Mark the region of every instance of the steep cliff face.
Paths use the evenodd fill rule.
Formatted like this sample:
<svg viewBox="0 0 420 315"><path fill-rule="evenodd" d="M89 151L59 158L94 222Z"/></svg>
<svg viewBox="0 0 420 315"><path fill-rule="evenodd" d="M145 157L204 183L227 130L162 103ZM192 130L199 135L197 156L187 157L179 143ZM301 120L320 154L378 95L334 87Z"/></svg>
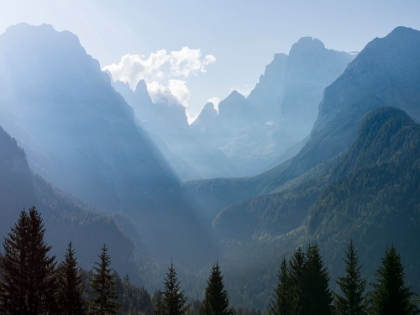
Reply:
<svg viewBox="0 0 420 315"><path fill-rule="evenodd" d="M260 78L255 87L247 98L250 103L256 108L257 116L258 121L262 123L273 120L273 118L278 116L282 113L280 109L284 94L285 74L288 62L288 56L285 54L279 53L274 55L274 59L270 64L266 66L264 73Z"/></svg>
<svg viewBox="0 0 420 315"><path fill-rule="evenodd" d="M106 243L112 256L117 257L114 261L114 266L123 272L132 274L136 282L138 277L133 271L135 266L130 262L135 246L132 240L119 228L119 224L109 216L92 211L80 201L57 190L31 171L27 162L24 150L18 147L17 142L0 127L0 198L1 202L0 221L0 236L5 237L15 223L21 210L35 205L42 216L46 230L46 242L53 247L53 252L60 260L68 244L71 240L77 251L78 259L84 268L88 268L96 259L102 245ZM143 256L147 254L139 248ZM137 239L140 246L141 240Z"/></svg>
<svg viewBox="0 0 420 315"><path fill-rule="evenodd" d="M394 106L402 109L416 120L420 120L420 63L417 57L420 52L420 32L408 28L398 27L385 37L372 40L353 61L339 78L325 90L323 99L319 106L319 114L307 144L298 156L312 164L335 154L348 147L356 135L357 129L363 116L373 109L383 106Z"/></svg>
<svg viewBox="0 0 420 315"><path fill-rule="evenodd" d="M366 114L374 109L384 106L394 106L404 110L415 120L419 121L420 97L420 62L417 57L420 53L420 32L411 29L399 27L383 39L374 39L353 61L339 78L326 88L323 99L319 107L319 114L309 139L297 155L269 170L257 176L246 179L240 182L235 179L190 183L188 187L196 190L201 199L206 200L211 196L214 207L205 211L215 213L225 207L236 204L234 210L249 209L257 204L260 209L278 209L276 199L288 201L280 195L298 187L295 191L299 196L301 191L305 191L304 186L310 185L307 196L316 198L319 191L325 183L325 176L329 176L330 169L341 154L350 147L357 135L357 130ZM232 190L229 198L218 192L218 187L224 187L223 191ZM290 193L288 197L292 196L292 205L297 202ZM308 209L306 204L305 212L299 212L305 216ZM255 188L251 191L246 188L251 185ZM252 199L256 196L264 196L257 199ZM211 192L206 192L211 186ZM248 199L246 203L238 205ZM270 206L259 206L265 204Z"/></svg>
<svg viewBox="0 0 420 315"><path fill-rule="evenodd" d="M317 116L319 103L322 99L324 89L337 79L354 57L347 53L326 49L323 43L319 40L308 37L303 37L297 43L293 45L290 51L285 72L284 92L285 91L281 105L281 114L275 118L278 124L301 139L309 135Z"/></svg>
<svg viewBox="0 0 420 315"><path fill-rule="evenodd" d="M121 211L130 215L138 225L143 236L148 238L149 248L168 259L191 251L194 247L188 242L180 242L180 238L188 238L196 244L208 236L196 221L191 207L178 191L179 180L153 142L148 133L135 123L133 110L112 86L109 76L100 69L99 63L86 53L80 44L77 37L69 32L57 32L50 25L35 26L20 24L9 28L0 37L0 123L17 141L25 149L30 167L54 185L88 202L102 210Z"/></svg>
<svg viewBox="0 0 420 315"><path fill-rule="evenodd" d="M188 124L185 109L181 104L168 104L167 102L153 103L148 92L147 85L144 80L140 80L136 86L134 91L130 89L129 85L120 81L112 82L114 87L124 98L133 109L137 121L146 131L158 134L172 132L185 132L188 128Z"/></svg>
<svg viewBox="0 0 420 315"><path fill-rule="evenodd" d="M14 136L27 152L30 166L52 183L101 208L111 210L137 207L148 202L146 198L153 192L166 190L178 184L176 177L172 172L145 132L134 123L133 111L113 88L107 75L100 70L99 63L88 55L81 46L76 36L68 32L57 32L50 26L45 25L38 27L21 24L10 28L0 37L1 99L0 122Z"/></svg>
<svg viewBox="0 0 420 315"><path fill-rule="evenodd" d="M207 103L202 110L199 115L191 125L194 131L202 133L206 132L207 128L208 128L215 123L218 114L215 108L213 103Z"/></svg>
<svg viewBox="0 0 420 315"><path fill-rule="evenodd" d="M219 114L204 127L193 129L214 148L222 151L236 167L234 174L238 176L251 176L262 172L296 154L297 148L301 148L309 135L317 116L319 103L322 99L324 89L330 84L342 73L354 56L347 53L326 49L323 43L317 39L305 37L292 46L289 55L281 54L276 54L273 61L267 66L264 73L255 87L246 99L235 91L219 104Z"/></svg>

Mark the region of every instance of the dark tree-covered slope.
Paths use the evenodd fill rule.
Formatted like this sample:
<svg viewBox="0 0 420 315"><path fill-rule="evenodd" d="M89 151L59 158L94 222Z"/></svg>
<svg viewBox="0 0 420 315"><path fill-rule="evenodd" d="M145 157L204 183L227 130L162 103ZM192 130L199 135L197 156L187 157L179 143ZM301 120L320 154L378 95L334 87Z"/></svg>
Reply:
<svg viewBox="0 0 420 315"><path fill-rule="evenodd" d="M45 236L47 243L53 245L53 253L62 258L67 243L72 241L78 253L79 260L83 266L88 267L96 258L96 253L92 249L99 248L106 243L115 259L116 267L120 270L135 275L134 268L130 260L135 248L133 241L121 230L117 222L110 217L93 211L78 200L57 190L40 177L31 171L26 160L25 152L17 146L16 140L10 137L0 126L0 235L5 237L17 219L21 210L35 205L42 215L45 224L46 232Z"/></svg>
<svg viewBox="0 0 420 315"><path fill-rule="evenodd" d="M216 213L227 206L240 203L256 196L271 194L290 186L291 182L299 182L299 177L307 178L308 173L318 173L317 168L323 164L331 165L337 157L350 147L356 137L358 128L364 116L372 110L384 106L393 106L403 109L414 119L420 120L420 62L418 56L420 52L420 31L403 27L399 27L383 38L376 38L367 45L349 65L340 77L325 89L323 98L319 106L319 113L308 141L297 155L268 171L257 176L241 179L217 179L209 181L197 181L186 184L186 188L197 191L202 199L206 201L206 194L219 201L213 203L212 213ZM245 187L249 187L251 183L255 189L246 197L247 191ZM235 192L227 198L224 193L227 189ZM323 175L329 175L328 167L323 167L326 171ZM218 189L219 185L225 189Z"/></svg>
<svg viewBox="0 0 420 315"><path fill-rule="evenodd" d="M416 289L420 288L419 277L420 253L414 249L419 247L420 211L420 126L410 119L402 110L387 107L375 111L368 115L361 126L356 140L348 152L336 166L332 173L331 180L337 180L323 191L311 210L308 221L309 231L327 250L326 255L332 264L336 263L336 253L341 250L346 239L351 238L360 245L361 260L369 271L373 270L384 249L390 242L397 247L403 258L411 267L406 270L407 278Z"/></svg>
<svg viewBox="0 0 420 315"><path fill-rule="evenodd" d="M227 274L241 280L227 281L228 290L250 287L241 295L234 298L243 300L243 296L254 296L254 303L262 305L268 302L268 292L275 280L274 266L280 262L284 255L289 255L299 245L305 246L309 242L317 241L331 274L331 279L335 279L342 273L343 267L342 256L351 238L358 250L364 276L372 275L380 263L382 254L387 245L394 244L401 254L403 262L406 267L406 279L415 291L420 290L420 254L417 249L420 245L420 125L416 124L404 111L391 107L383 107L372 112L363 120L355 140L349 150L331 163L329 171L317 182L310 181L287 192L280 192L273 195L271 199L263 200L264 196L253 199L240 210L240 205L227 208L220 213L215 222L215 227L219 231L227 250L223 262L227 264ZM301 208L302 202L309 191L317 192L318 196ZM294 227L292 220L297 218L302 220L299 228L297 222ZM302 213L302 209L306 209L307 216ZM276 206L269 202L277 202ZM254 265L258 260L258 268Z"/></svg>

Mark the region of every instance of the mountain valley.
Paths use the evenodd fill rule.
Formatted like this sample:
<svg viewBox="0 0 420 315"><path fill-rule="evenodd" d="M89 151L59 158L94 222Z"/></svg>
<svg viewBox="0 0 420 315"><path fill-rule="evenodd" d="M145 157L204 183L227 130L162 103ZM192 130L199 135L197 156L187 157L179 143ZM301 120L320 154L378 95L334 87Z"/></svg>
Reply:
<svg viewBox="0 0 420 315"><path fill-rule="evenodd" d="M77 36L67 31L58 32L50 25L33 26L20 24L8 28L0 37L0 197L1 202L0 233L5 237L22 209L35 206L43 216L47 239L57 257L61 257L68 242L73 241L82 267L89 269L104 242L108 246L114 268L150 290L158 288L157 279L164 275L163 267L174 260L179 267L187 293L192 298L201 299L208 268L216 262L222 266L231 305L265 310L269 304L281 259L290 258L299 246L305 249L310 244L317 244L331 276L330 285L336 291L335 280L342 274L342 257L350 239L356 245L366 276L375 274L384 250L390 243L397 248L404 262L407 282L415 292L420 292L420 262L419 243L420 213L420 31L399 26L385 37L372 39L358 55L327 49L319 39L304 37L292 46L288 55L277 53L248 97L234 91L216 107L209 101L193 123L188 125L185 107L167 102L153 103L146 81L140 80L133 91L127 83L113 80L111 74L101 70L99 62L85 52Z"/></svg>

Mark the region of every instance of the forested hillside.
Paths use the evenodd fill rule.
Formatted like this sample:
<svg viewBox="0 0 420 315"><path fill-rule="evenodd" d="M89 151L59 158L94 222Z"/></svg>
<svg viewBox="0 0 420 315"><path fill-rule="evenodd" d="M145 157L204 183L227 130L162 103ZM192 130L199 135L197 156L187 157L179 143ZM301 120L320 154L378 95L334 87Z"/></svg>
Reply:
<svg viewBox="0 0 420 315"><path fill-rule="evenodd" d="M130 229L122 230L117 221L108 215L101 213L77 199L56 189L39 176L33 173L29 168L24 151L18 147L16 141L0 127L0 199L2 203L0 215L0 234L6 236L10 228L17 219L21 210L36 205L43 215L47 230L46 239L53 247L53 252L61 257L68 242L72 241L78 249L80 262L83 267L88 267L90 263L96 256L91 248L99 248L104 242L108 244L110 252L115 258L115 266L123 272L136 274L132 261L135 250L135 245L130 237L126 234ZM147 254L141 246L141 240L138 239L139 245L137 249L143 256ZM127 227L130 227L130 220L121 215L121 222L127 222ZM134 240L137 232L134 227L130 234Z"/></svg>

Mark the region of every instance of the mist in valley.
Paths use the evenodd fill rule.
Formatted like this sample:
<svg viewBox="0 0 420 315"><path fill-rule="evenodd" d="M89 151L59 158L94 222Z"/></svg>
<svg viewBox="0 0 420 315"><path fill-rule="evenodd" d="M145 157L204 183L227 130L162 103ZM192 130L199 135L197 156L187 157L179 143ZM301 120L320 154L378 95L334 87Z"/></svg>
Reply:
<svg viewBox="0 0 420 315"><path fill-rule="evenodd" d="M363 3L333 5L329 13L360 20L357 28L339 26L310 4L306 9L293 4L271 2L265 5L247 4L235 14L231 4L206 4L207 14L190 8L145 4L142 29L128 7L122 11L110 5L75 4L91 28L46 14L43 4L31 14L10 6L17 13L0 24L0 184L0 233L5 239L0 257L0 312L12 312L8 260L17 250L30 255L30 245L8 252L7 242L27 213L34 216L34 205L42 218L48 252L59 264L69 252L69 241L74 247L82 285L79 289L83 312L96 312L95 283L98 261L109 254L116 293L110 300L110 314L170 315L168 281L181 282L176 295L182 302L178 313L254 315L296 313L298 309L325 314L345 314L345 292L346 255L356 255L364 314L381 314L382 277L401 277L401 289L406 295L398 300L402 314L417 314L420 264L419 240L420 170L420 26L413 13L420 7L414 1L398 9L394 4L368 5L371 19L352 11ZM61 292L60 267L54 265L52 291ZM65 312L64 297L57 293L53 298L58 307L53 313ZM102 20L87 12L101 12L109 21L107 28ZM205 24L216 11L220 20L216 25ZM220 292L210 290L212 281L222 281ZM110 26L116 17L126 17L126 23ZM177 17L182 20L172 30L166 26ZM203 16L200 23L181 9ZM251 35L240 41L239 26ZM373 14L379 7L388 13L382 17ZM300 258L302 278L295 278ZM301 20L290 18L286 12L299 14ZM281 8L282 22L272 12ZM309 16L320 22L315 26L308 22ZM223 302L211 303L219 293ZM147 27L156 32L154 37L147 33ZM53 308L49 303L39 314ZM396 270L387 270L391 260ZM32 270L29 261L23 269ZM28 245L34 239L26 235Z"/></svg>

